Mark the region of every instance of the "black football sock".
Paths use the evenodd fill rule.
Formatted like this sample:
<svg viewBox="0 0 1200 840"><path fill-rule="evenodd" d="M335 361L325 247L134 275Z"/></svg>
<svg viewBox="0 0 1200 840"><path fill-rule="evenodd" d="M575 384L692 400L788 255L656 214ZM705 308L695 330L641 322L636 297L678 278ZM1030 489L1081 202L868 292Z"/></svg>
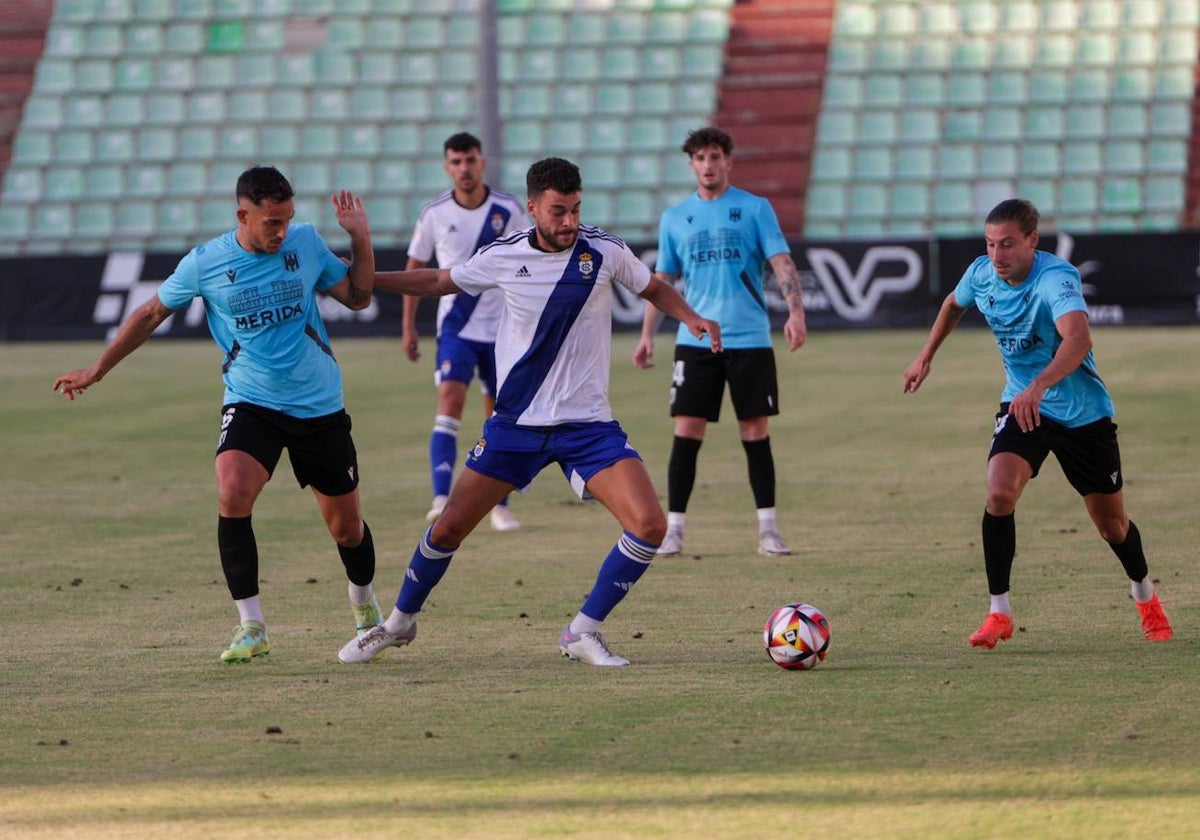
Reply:
<svg viewBox="0 0 1200 840"><path fill-rule="evenodd" d="M668 467L668 512L686 513L694 485L698 455L702 440L682 437L674 436Z"/></svg>
<svg viewBox="0 0 1200 840"><path fill-rule="evenodd" d="M250 516L233 518L219 516L218 527L218 544L222 566L229 591L234 600L241 600L259 595L258 576L258 553Z"/></svg>
<svg viewBox="0 0 1200 840"><path fill-rule="evenodd" d="M747 460L749 480L757 509L771 508L775 507L776 475L769 436L763 439L755 441L742 441Z"/></svg>
<svg viewBox="0 0 1200 840"><path fill-rule="evenodd" d="M1010 575L1016 549L1015 514L1004 516L994 516L985 510L982 523L982 539L986 571L990 595L1002 595L1010 590Z"/></svg>

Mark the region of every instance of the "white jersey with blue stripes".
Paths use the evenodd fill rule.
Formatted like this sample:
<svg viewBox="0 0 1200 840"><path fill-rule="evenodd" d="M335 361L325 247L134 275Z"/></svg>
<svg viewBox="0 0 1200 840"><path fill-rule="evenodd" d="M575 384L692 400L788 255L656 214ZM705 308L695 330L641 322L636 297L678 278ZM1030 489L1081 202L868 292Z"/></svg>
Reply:
<svg viewBox="0 0 1200 840"><path fill-rule="evenodd" d="M512 232L530 226L522 202L513 195L490 187L488 196L479 207L468 209L455 200L453 190L448 190L422 207L408 250L408 256L427 264L436 256L438 267L449 268L464 263L480 248ZM500 317L501 297L497 291L476 296L447 295L440 299L437 317L438 335L456 335L466 340L494 343Z"/></svg>
<svg viewBox="0 0 1200 840"><path fill-rule="evenodd" d="M480 249L468 262L450 269L454 284L471 294L498 288L504 298L496 341L497 383L496 414L524 426L548 426L579 422L611 421L612 417L608 395L612 324L612 283L619 283L635 295L644 291L651 281L650 269L620 239L596 227L581 225L575 245L560 252L545 252L536 247L534 229L515 233Z"/></svg>

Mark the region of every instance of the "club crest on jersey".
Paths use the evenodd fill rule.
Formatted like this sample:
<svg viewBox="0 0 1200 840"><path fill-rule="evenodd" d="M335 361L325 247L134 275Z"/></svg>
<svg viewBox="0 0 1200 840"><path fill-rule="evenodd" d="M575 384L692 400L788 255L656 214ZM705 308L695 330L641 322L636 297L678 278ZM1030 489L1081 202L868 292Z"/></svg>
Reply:
<svg viewBox="0 0 1200 840"><path fill-rule="evenodd" d="M484 451L486 445L486 441L484 438L480 438L472 449L472 457L477 459L481 457Z"/></svg>
<svg viewBox="0 0 1200 840"><path fill-rule="evenodd" d="M592 256L589 252L585 252L579 255L578 267L580 274L587 278L595 269Z"/></svg>
<svg viewBox="0 0 1200 840"><path fill-rule="evenodd" d="M729 210L729 218L731 222L735 222L740 221L742 212L740 208L736 207Z"/></svg>
<svg viewBox="0 0 1200 840"><path fill-rule="evenodd" d="M498 212L494 212L491 216L490 221L491 227L495 235L499 236L503 230L505 222L503 215Z"/></svg>
<svg viewBox="0 0 1200 840"><path fill-rule="evenodd" d="M282 257L286 270L294 272L300 269L300 261L298 252L294 251L283 252Z"/></svg>

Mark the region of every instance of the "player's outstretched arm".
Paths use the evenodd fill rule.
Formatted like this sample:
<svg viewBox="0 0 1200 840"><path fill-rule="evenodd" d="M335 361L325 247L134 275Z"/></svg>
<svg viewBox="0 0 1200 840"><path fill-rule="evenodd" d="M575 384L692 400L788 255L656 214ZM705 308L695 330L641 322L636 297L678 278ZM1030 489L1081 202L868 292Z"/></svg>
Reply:
<svg viewBox="0 0 1200 840"><path fill-rule="evenodd" d="M931 329L925 345L903 373L904 393L912 393L917 390L930 373L932 359L943 342L956 327L966 310L957 304L953 291L946 297Z"/></svg>
<svg viewBox="0 0 1200 840"><path fill-rule="evenodd" d="M422 268L414 270L383 272L376 272L374 280L375 287L381 290L420 297L437 297L462 291L452 281L449 269Z"/></svg>
<svg viewBox="0 0 1200 840"><path fill-rule="evenodd" d="M73 370L54 379L53 388L71 400L101 379L123 359L143 344L153 333L173 312L155 295L131 314L120 328L115 338L103 352L97 362L88 368Z"/></svg>
<svg viewBox="0 0 1200 840"><path fill-rule="evenodd" d="M639 295L663 313L678 320L685 325L694 336L698 337L708 334L713 352L721 352L722 348L720 326L717 322L703 318L691 307L673 285L656 276L651 279L650 283Z"/></svg>

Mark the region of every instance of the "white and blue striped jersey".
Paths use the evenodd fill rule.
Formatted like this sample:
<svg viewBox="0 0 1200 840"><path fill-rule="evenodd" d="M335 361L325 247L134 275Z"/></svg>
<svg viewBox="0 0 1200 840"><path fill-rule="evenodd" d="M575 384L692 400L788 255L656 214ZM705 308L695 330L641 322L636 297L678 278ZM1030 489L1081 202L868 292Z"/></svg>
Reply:
<svg viewBox="0 0 1200 840"><path fill-rule="evenodd" d="M955 289L955 301L962 307L977 306L993 332L1006 371L1006 381L1000 402L1008 402L1025 389L1050 363L1062 342L1055 321L1068 312L1087 311L1079 273L1071 263L1047 252L1037 250L1029 276L1015 287L999 277L987 255L977 258L967 269ZM1113 403L1098 372L1092 351L1088 351L1081 365L1044 393L1039 409L1042 414L1068 427L1077 427L1114 415Z"/></svg>
<svg viewBox="0 0 1200 840"><path fill-rule="evenodd" d="M324 416L344 409L341 372L330 347L327 331L318 310L316 293L339 283L347 274L347 266L333 253L311 224L290 224L282 247L276 254L248 252L238 242L233 229L191 250L158 289L158 297L168 309L184 309L197 295L203 299L211 336L224 352L224 403L246 402L303 419Z"/></svg>
<svg viewBox="0 0 1200 840"><path fill-rule="evenodd" d="M612 417L608 396L612 324L612 284L617 282L636 295L644 291L652 279L649 269L620 239L596 227L581 224L575 246L559 252L544 252L534 245L536 233L532 229L515 233L482 248L466 263L451 269L452 282L464 291L472 294L496 287L504 295L496 343L497 383L496 414L524 426L549 426L577 422L610 421Z"/></svg>
<svg viewBox="0 0 1200 840"><path fill-rule="evenodd" d="M491 188L483 205L473 209L465 208L455 200L453 191L449 190L424 205L419 215L408 250L408 256L427 264L435 255L438 267L447 269L465 262L480 248L509 233L526 228L530 224L520 200L508 193ZM494 343L500 316L501 298L497 291L476 296L447 295L440 299L437 317L438 335L456 335L465 340Z"/></svg>

